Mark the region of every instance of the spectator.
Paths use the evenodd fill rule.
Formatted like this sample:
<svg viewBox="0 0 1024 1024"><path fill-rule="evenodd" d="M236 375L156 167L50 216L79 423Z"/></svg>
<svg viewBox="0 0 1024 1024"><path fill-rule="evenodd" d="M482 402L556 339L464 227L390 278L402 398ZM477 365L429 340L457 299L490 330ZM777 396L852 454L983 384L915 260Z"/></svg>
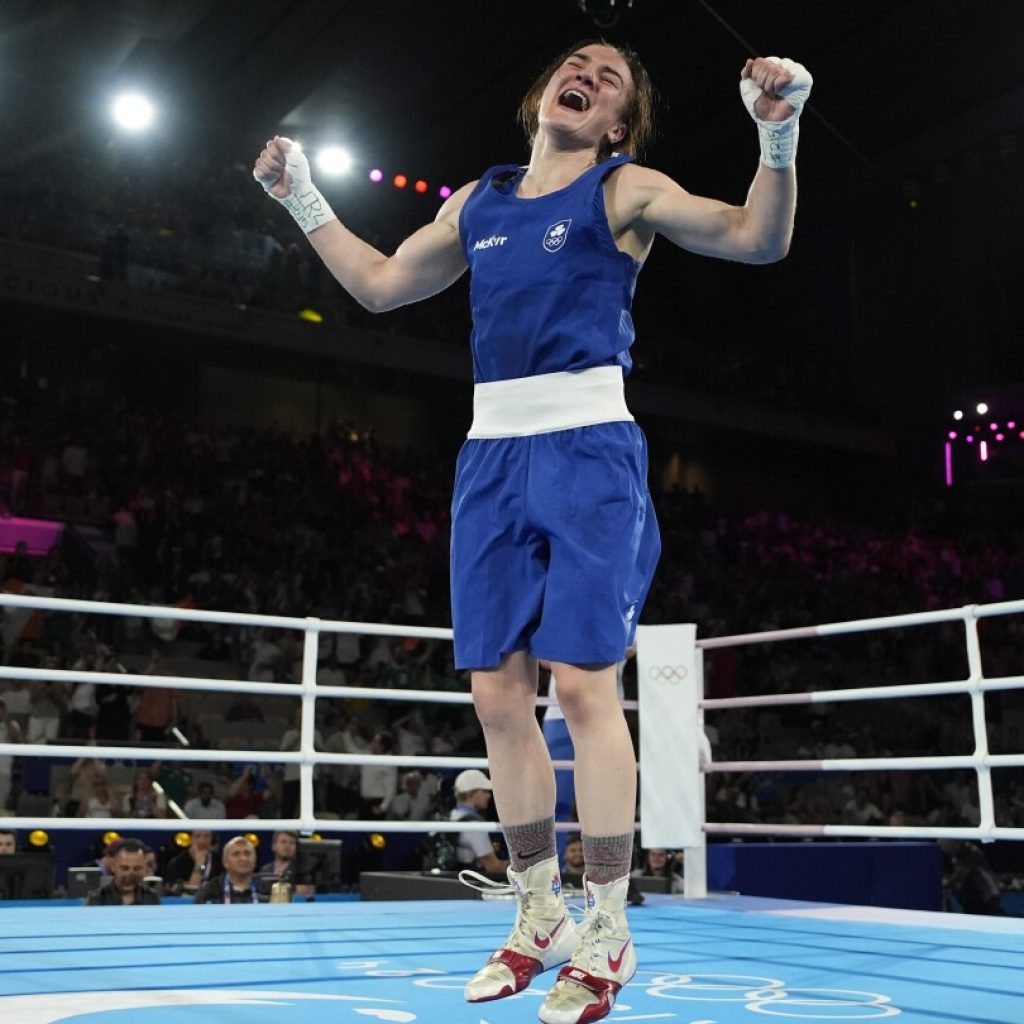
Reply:
<svg viewBox="0 0 1024 1024"><path fill-rule="evenodd" d="M152 774L159 783L165 794L168 804L172 801L182 808L187 801L193 779L187 763L172 761L155 761L152 767Z"/></svg>
<svg viewBox="0 0 1024 1024"><path fill-rule="evenodd" d="M0 829L0 855L7 855L17 853L17 845L18 835L16 831L11 829Z"/></svg>
<svg viewBox="0 0 1024 1024"><path fill-rule="evenodd" d="M450 720L446 718L435 728L430 737L430 751L431 755L446 756L455 753L457 749L452 725Z"/></svg>
<svg viewBox="0 0 1024 1024"><path fill-rule="evenodd" d="M387 817L393 820L418 821L428 820L434 812L437 780L435 776L429 775L429 783L419 771L414 770L406 773L402 778L402 788L391 801L388 808Z"/></svg>
<svg viewBox="0 0 1024 1024"><path fill-rule="evenodd" d="M346 684L346 676L333 651L326 661L319 664L317 671L317 684L323 686L341 686ZM328 633L327 638L333 646L334 636Z"/></svg>
<svg viewBox="0 0 1024 1024"><path fill-rule="evenodd" d="M573 833L567 838L560 870L563 876L569 875L580 879L585 872L582 838L579 833Z"/></svg>
<svg viewBox="0 0 1024 1024"><path fill-rule="evenodd" d="M157 790L149 770L141 769L135 773L132 789L124 797L122 803L122 812L124 816L139 818L164 818L168 815L165 796Z"/></svg>
<svg viewBox="0 0 1024 1024"><path fill-rule="evenodd" d="M982 850L976 844L955 840L940 840L940 846L951 863L951 871L946 880L947 888L961 905L964 913L970 914L1004 916L1005 912L1001 902L1001 887Z"/></svg>
<svg viewBox="0 0 1024 1024"><path fill-rule="evenodd" d="M856 825L880 825L885 823L885 817L877 805L870 800L866 790L862 787L858 787L853 798L848 801L842 808L843 822Z"/></svg>
<svg viewBox="0 0 1024 1024"><path fill-rule="evenodd" d="M423 755L427 752L428 741L427 736L428 731L421 713L418 709L392 722L389 730L394 734L398 754L404 757L411 757Z"/></svg>
<svg viewBox="0 0 1024 1024"><path fill-rule="evenodd" d="M298 840L298 833L286 830L278 830L273 833L271 850L274 855L272 859L266 862L261 869L261 874L272 874L278 876L287 881L294 882L294 871Z"/></svg>
<svg viewBox="0 0 1024 1024"><path fill-rule="evenodd" d="M457 776L454 783L456 806L450 813L450 821L485 821L483 814L490 804L492 787L490 779L479 769L467 769ZM509 862L498 857L488 833L473 830L458 833L456 853L457 863L463 867L471 867L492 875L503 875L508 868Z"/></svg>
<svg viewBox="0 0 1024 1024"><path fill-rule="evenodd" d="M183 812L188 819L224 819L228 817L224 802L214 796L214 788L211 783L205 782L199 785L197 795L187 800L183 808Z"/></svg>
<svg viewBox="0 0 1024 1024"><path fill-rule="evenodd" d="M247 679L253 681L272 682L276 680L281 671L280 664L282 653L281 649L274 637L268 630L260 629L257 634L251 648L251 654L249 666L247 672Z"/></svg>
<svg viewBox="0 0 1024 1024"><path fill-rule="evenodd" d="M260 874L275 876L292 886L295 894L301 896L315 896L315 885L305 882L301 883L297 882L297 856L299 836L295 831L280 830L274 832L271 847L274 857L263 865Z"/></svg>
<svg viewBox="0 0 1024 1024"><path fill-rule="evenodd" d="M110 818L115 817L115 800L106 777L97 777L93 783L93 792L84 803L80 805L78 816L92 818Z"/></svg>
<svg viewBox="0 0 1024 1024"><path fill-rule="evenodd" d="M240 775L229 785L225 800L226 818L256 818L271 796L266 788L257 789L256 784L256 773L254 765L246 765Z"/></svg>
<svg viewBox="0 0 1024 1024"><path fill-rule="evenodd" d="M24 743L24 738L21 729L17 722L8 717L7 703L0 698L0 743ZM14 759L11 755L0 755L0 811L8 809L11 789Z"/></svg>
<svg viewBox="0 0 1024 1024"><path fill-rule="evenodd" d="M8 713L13 716L28 716L31 707L29 684L11 680L0 680L0 697L6 704Z"/></svg>
<svg viewBox="0 0 1024 1024"><path fill-rule="evenodd" d="M219 903L230 904L259 902L256 868L257 855L255 846L245 836L237 835L225 844L222 857L224 870L222 874L202 883L194 898L195 903Z"/></svg>
<svg viewBox="0 0 1024 1024"><path fill-rule="evenodd" d="M389 764L367 764L360 767L360 790L361 816L366 819L382 818L386 815L388 807L397 790L397 766ZM393 744L392 734L386 730L378 730L371 740L370 753L378 756L390 754Z"/></svg>
<svg viewBox="0 0 1024 1024"><path fill-rule="evenodd" d="M631 873L633 877L648 877L669 879L669 891L674 894L681 894L684 890L684 882L677 869L681 864L681 857L677 855L671 855L665 848L650 848L644 855L642 865Z"/></svg>
<svg viewBox="0 0 1024 1024"><path fill-rule="evenodd" d="M300 791L300 764L292 762L284 765L280 813L283 818L293 818L298 816ZM293 726L282 737L279 747L280 751L299 751L301 737L300 727L301 717L301 708L295 712ZM318 750L324 750L324 742L319 730L314 731L314 747ZM314 766L314 778L319 778L319 766Z"/></svg>
<svg viewBox="0 0 1024 1024"><path fill-rule="evenodd" d="M165 882L172 891L179 892L185 891L194 893L202 883L213 877L216 853L216 837L212 831L205 829L194 829L188 847L169 859L164 872Z"/></svg>
<svg viewBox="0 0 1024 1024"><path fill-rule="evenodd" d="M70 770L69 787L63 810L65 816L73 817L82 816L82 809L94 795L96 782L101 779L106 780L106 764L95 758L80 758L74 762Z"/></svg>
<svg viewBox="0 0 1024 1024"><path fill-rule="evenodd" d="M29 715L26 733L26 742L31 744L48 743L56 740L60 732L61 718L62 712L68 702L65 687L61 684L48 682L41 680L33 680L29 685ZM43 667L48 669L59 668L59 660L53 656L44 659Z"/></svg>
<svg viewBox="0 0 1024 1024"><path fill-rule="evenodd" d="M112 858L112 881L107 885L103 885L86 899L86 906L149 905L157 905L161 903L161 897L145 887L142 880L146 877L146 858L147 848L139 841L132 839L124 839Z"/></svg>
<svg viewBox="0 0 1024 1024"><path fill-rule="evenodd" d="M66 444L61 455L61 466L66 476L79 489L85 476L87 467L88 453L80 438L75 437Z"/></svg>
<svg viewBox="0 0 1024 1024"><path fill-rule="evenodd" d="M331 765L328 769L328 793L327 802L329 810L343 817L350 816L354 818L358 815L360 803L359 788L361 767L349 765ZM338 727L327 738L326 751L332 753L361 754L369 752L369 743L364 737L358 720L352 715L340 722Z"/></svg>
<svg viewBox="0 0 1024 1024"><path fill-rule="evenodd" d="M100 850L99 855L96 859L96 865L100 868L102 875L108 878L112 877L115 858L118 851L126 840L122 838L118 838L112 840L108 843Z"/></svg>
<svg viewBox="0 0 1024 1024"><path fill-rule="evenodd" d="M94 697L97 708L95 727L96 740L127 742L131 737L133 688L117 684L96 684ZM107 673L126 673L126 668L112 651L102 647L98 652L96 665L98 670Z"/></svg>
<svg viewBox="0 0 1024 1024"><path fill-rule="evenodd" d="M92 738L97 715L96 686L90 682L71 683L71 691L64 717L62 729L64 736L70 739L87 740ZM72 665L73 671L95 671L97 667L94 654L85 654Z"/></svg>
<svg viewBox="0 0 1024 1024"><path fill-rule="evenodd" d="M174 689L162 687L144 686L141 690L136 716L136 722L141 740L146 743L163 744L167 733L176 720L178 712L178 693ZM166 674L161 665L161 657L154 651L142 675L157 675Z"/></svg>
<svg viewBox="0 0 1024 1024"><path fill-rule="evenodd" d="M966 771L958 770L952 780L943 787L943 794L945 801L954 807L959 817L964 818L969 817L963 813L965 806L972 806L974 799L974 788L969 775Z"/></svg>

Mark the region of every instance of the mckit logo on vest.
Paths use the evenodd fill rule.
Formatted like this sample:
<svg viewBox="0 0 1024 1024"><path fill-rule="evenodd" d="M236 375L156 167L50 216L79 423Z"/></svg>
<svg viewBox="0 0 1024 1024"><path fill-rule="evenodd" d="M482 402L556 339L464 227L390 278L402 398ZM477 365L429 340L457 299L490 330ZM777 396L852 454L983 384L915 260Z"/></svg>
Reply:
<svg viewBox="0 0 1024 1024"><path fill-rule="evenodd" d="M473 252L490 249L496 247L503 246L509 236L491 236L488 238L478 240L473 247Z"/></svg>
<svg viewBox="0 0 1024 1024"><path fill-rule="evenodd" d="M562 248L566 240L572 218L559 221L552 225L546 230L543 241L543 246L546 251L551 252L555 252Z"/></svg>

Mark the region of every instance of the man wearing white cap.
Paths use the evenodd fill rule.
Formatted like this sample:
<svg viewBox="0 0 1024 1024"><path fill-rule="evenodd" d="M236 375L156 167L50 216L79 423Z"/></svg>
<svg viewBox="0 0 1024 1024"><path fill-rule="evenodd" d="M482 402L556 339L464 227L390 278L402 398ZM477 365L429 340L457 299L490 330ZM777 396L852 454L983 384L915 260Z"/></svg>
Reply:
<svg viewBox="0 0 1024 1024"><path fill-rule="evenodd" d="M487 821L482 812L487 810L491 798L492 782L480 769L466 769L457 776L454 783L456 806L450 814L450 821ZM474 868L493 875L504 875L510 863L496 856L489 834L478 831L465 831L458 833L456 854L459 866Z"/></svg>

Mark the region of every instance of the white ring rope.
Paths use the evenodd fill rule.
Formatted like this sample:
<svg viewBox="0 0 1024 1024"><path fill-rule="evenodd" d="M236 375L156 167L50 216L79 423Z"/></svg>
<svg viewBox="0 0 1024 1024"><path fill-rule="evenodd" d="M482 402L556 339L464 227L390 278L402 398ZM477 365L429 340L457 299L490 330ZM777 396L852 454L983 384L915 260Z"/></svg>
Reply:
<svg viewBox="0 0 1024 1024"><path fill-rule="evenodd" d="M952 681L915 684L897 684L884 686L751 696L747 697L703 699L699 705L706 710L734 709L738 708L826 703L891 698L904 698L1020 689L1024 688L1024 674L986 680Z"/></svg>
<svg viewBox="0 0 1024 1024"><path fill-rule="evenodd" d="M397 821L390 819L361 820L317 818L313 812L313 770L314 766L382 764L405 768L485 769L489 766L485 757L420 755L324 753L315 749L315 699L320 698L360 699L466 705L474 702L471 694L462 692L316 684L318 643L321 632L452 640L452 629L323 620L313 617L302 618L210 611L163 606L146 606L0 593L0 607L73 613L123 615L167 621L175 620L296 630L304 633L302 680L300 684L130 673L43 669L0 665L0 678L25 681L66 682L168 688L188 691L244 693L288 697L302 702L299 751L229 750L182 747L144 747L124 745L0 743L0 755L59 758L105 758L151 762L155 760L191 762L296 764L300 765L300 809L296 819L202 819L202 827L224 830L252 827L262 829L295 828L325 832L424 832L495 831L495 822ZM91 830L129 829L178 830L195 822L182 816L163 819L32 817L33 824L53 828ZM25 827L24 818L0 816L0 827ZM572 760L553 760L554 769L573 769ZM578 831L578 823L560 822L558 831ZM539 708L558 703L554 698L537 697ZM638 701L621 701L624 710L637 710Z"/></svg>
<svg viewBox="0 0 1024 1024"><path fill-rule="evenodd" d="M785 760L702 761L699 769L705 776L716 773L901 771L970 769L976 772L980 822L974 827L755 824L739 822L704 822L703 831L706 835L769 835L776 836L890 838L940 838L994 840L1024 840L1024 828L998 826L995 822L991 769L1024 766L1024 753L996 755L989 754L984 695L989 692L1024 689L1024 675L984 679L977 624L980 619L1024 613L1024 601L1018 600L959 608L704 639L695 642L699 652L792 640L801 640L960 621L964 626L968 671L967 679L932 683L888 685L727 698L704 699L696 695L703 732L703 712L841 702L965 694L970 696L975 747L972 755Z"/></svg>
<svg viewBox="0 0 1024 1024"><path fill-rule="evenodd" d="M958 608L829 623L811 626L702 639L697 642L697 648L704 650L735 647L752 644L771 643L793 639L803 639L941 623L961 621L967 622L982 618L1024 613L1024 600L981 605L973 604Z"/></svg>
<svg viewBox="0 0 1024 1024"><path fill-rule="evenodd" d="M699 640L689 652L680 651L679 666L691 655L699 667L704 651L748 645L953 622L963 622L969 673L966 680L708 700L701 700L699 672L674 672L657 682L679 684L677 700L691 700L697 711L695 733L672 737L679 772L836 771L971 769L977 774L980 824L974 828L835 825L795 825L706 822L701 802L700 846L687 843L687 896L706 896L706 834L993 839L1024 839L1024 829L997 827L994 818L991 769L1024 766L1024 754L992 755L988 750L985 712L985 693L1024 688L1024 675L984 679L977 625L978 619L1024 613L1023 600ZM322 697L465 704L472 701L471 695L444 691L381 689L369 687L318 686L315 678L320 633L356 633L362 635L451 639L449 629L328 621L312 618L285 617L0 594L0 606L298 630L304 635L302 680L297 685L120 673L62 672L0 666L0 678L57 680L253 693L298 698L301 702L299 751L236 751L51 744L0 744L0 755L62 757L106 757L123 759L298 764L300 768L300 812L297 819L256 819L253 826L264 829L291 827L328 832L349 831L440 832L493 830L495 823L318 819L313 812L313 766L377 763L429 767L487 767L484 758L317 753L314 746L315 700ZM712 762L698 753L708 749L702 723L704 711L845 701L945 695L966 693L971 701L976 751L970 755L924 757ZM38 824L71 829L140 828L176 830L184 827L181 819L100 819L38 818ZM202 827L221 829L244 828L250 819L203 820ZM23 827L25 818L0 818L0 827ZM562 832L579 827L572 823L559 823ZM555 767L571 767L571 762L558 761Z"/></svg>

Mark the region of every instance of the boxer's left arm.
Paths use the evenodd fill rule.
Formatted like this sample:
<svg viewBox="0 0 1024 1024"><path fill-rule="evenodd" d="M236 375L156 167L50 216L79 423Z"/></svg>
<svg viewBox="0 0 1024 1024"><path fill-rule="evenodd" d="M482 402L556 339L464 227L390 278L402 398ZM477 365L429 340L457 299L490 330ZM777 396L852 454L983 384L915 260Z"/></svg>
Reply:
<svg viewBox="0 0 1024 1024"><path fill-rule="evenodd" d="M751 263L769 263L782 259L788 252L794 223L796 198L795 156L798 118L811 84L810 75L798 63L771 58L747 61L741 73L741 97L758 126L762 157L743 207L690 194L665 174L630 164L622 169L622 182L628 195L625 205L634 211L632 227L643 238L661 234L680 247L701 254Z"/></svg>

